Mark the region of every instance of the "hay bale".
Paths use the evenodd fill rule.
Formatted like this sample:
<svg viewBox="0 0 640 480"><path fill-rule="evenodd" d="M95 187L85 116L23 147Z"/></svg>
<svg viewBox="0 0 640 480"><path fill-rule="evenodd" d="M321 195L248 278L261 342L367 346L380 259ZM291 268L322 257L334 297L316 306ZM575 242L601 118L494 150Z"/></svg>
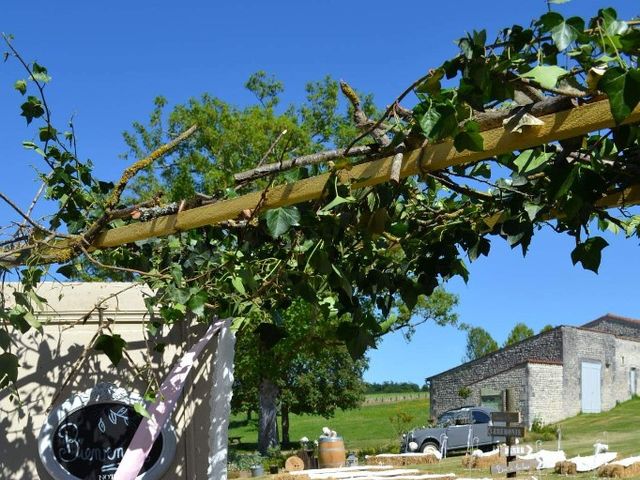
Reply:
<svg viewBox="0 0 640 480"><path fill-rule="evenodd" d="M564 461L562 462L557 462L555 466L555 473L564 474L576 474L577 472L577 468L575 463L573 462L568 461Z"/></svg>
<svg viewBox="0 0 640 480"><path fill-rule="evenodd" d="M618 463L614 463L603 466L599 468L597 472L598 476L602 477L615 478L628 478L640 476L640 462L636 462L628 466Z"/></svg>
<svg viewBox="0 0 640 480"><path fill-rule="evenodd" d="M613 464L614 465L605 465L601 467L597 470L597 474L599 477L618 478L624 478L624 472L625 468L621 465L617 465Z"/></svg>
<svg viewBox="0 0 640 480"><path fill-rule="evenodd" d="M300 474L294 475L287 473L280 473L276 475L273 475L271 478L274 480L311 480L309 476L305 474Z"/></svg>
<svg viewBox="0 0 640 480"><path fill-rule="evenodd" d="M467 454L463 457L462 461L462 465L464 468L477 469L484 469L489 468L494 465L502 464L506 464L506 460L505 457L501 457L498 452L492 455L486 455L480 456Z"/></svg>
<svg viewBox="0 0 640 480"><path fill-rule="evenodd" d="M425 465L438 463L438 459L435 455L427 454L413 454L409 455L403 454L396 455L392 454L383 454L379 455L367 456L365 459L365 465L385 465L395 467L399 467L411 465Z"/></svg>

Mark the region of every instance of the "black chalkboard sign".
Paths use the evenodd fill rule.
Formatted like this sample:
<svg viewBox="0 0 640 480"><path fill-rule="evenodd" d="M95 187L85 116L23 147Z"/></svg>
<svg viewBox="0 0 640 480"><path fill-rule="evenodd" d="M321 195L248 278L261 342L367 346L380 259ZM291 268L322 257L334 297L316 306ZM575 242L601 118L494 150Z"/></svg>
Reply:
<svg viewBox="0 0 640 480"><path fill-rule="evenodd" d="M52 440L52 447L56 461L68 472L79 479L92 480L111 480L142 418L130 405L115 402L90 404L74 411L64 418L55 430ZM162 433L155 442L146 460L140 473L147 471L160 459L163 443Z"/></svg>

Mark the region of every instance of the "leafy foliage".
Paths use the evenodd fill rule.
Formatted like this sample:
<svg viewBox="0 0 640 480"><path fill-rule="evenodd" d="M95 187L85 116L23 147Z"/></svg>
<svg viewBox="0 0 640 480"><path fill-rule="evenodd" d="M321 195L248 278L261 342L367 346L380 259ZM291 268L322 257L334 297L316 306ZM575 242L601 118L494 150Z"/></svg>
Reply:
<svg viewBox="0 0 640 480"><path fill-rule="evenodd" d="M524 323L520 322L515 324L510 332L504 344L505 347L518 343L534 335L534 331Z"/></svg>
<svg viewBox="0 0 640 480"><path fill-rule="evenodd" d="M468 329L467 334L466 352L463 361L472 361L495 351L499 348L497 343L486 330L480 327L473 327Z"/></svg>
<svg viewBox="0 0 640 480"><path fill-rule="evenodd" d="M44 159L46 171L41 173L47 199L58 203L58 211L41 225L20 228L7 241L9 252L25 265L21 276L27 297L14 307L1 309L3 331L26 331L37 326L30 292L47 269L38 265L52 261L61 265L58 273L76 278L80 271L105 278L132 279L147 283L157 295L147 300L148 308L158 312L156 324L171 324L184 319L205 322L214 315L234 317L237 329L252 332L262 323L281 328L282 314L299 299L314 313L314 326L345 347L353 357L360 357L382 335L401 328L410 334L417 323L434 318L441 324L457 322L451 311L457 300L438 287L454 276L468 277L467 263L490 253L492 239L502 239L525 254L536 231L546 225L575 239L572 261L597 272L606 242L592 231L601 229L638 236L640 219L627 209L613 212L598 204L602 198L636 184L640 167L639 128L625 123L638 104L638 57L640 42L637 26L618 19L614 9L602 9L589 21L548 12L527 26L514 25L501 31L490 45L485 31L475 31L458 40L459 54L431 71L413 90L418 102L409 113L393 108L380 126L392 139L389 150L373 145L373 155L391 154L398 148L451 140L457 150L481 150L485 115L509 111L518 125L510 133L536 128L526 102L569 97L587 103L606 95L616 126L585 135L416 176L400 182L356 189L339 174L352 164L343 158L329 165L307 165L251 183L235 184L233 173L264 161L279 162L326 149L349 145L358 132L351 119L354 110L339 103L337 82L329 78L308 85L305 103L278 109L282 83L260 71L246 83L260 104L238 108L206 93L165 114L166 100L158 97L148 125L137 123L124 135L130 150L126 157L142 158L195 123L199 133L145 169L133 182L123 198L114 197L114 185L94 178L92 164L76 158L73 130L55 128L41 88L50 79L45 67L32 63L14 86L22 101L22 115L37 131L36 140L23 143ZM259 206L239 217L219 224L89 254L82 249L103 229L138 222L140 217L114 214L128 206L175 202L184 209L250 192L266 196L270 187L321 173L330 174L322 199L266 213ZM112 337L97 343L117 361L125 340ZM473 347L468 356L494 347L489 338L476 330L480 351ZM40 246L64 240L54 258L44 257ZM370 96L360 95L364 115L374 118L376 111ZM287 336L273 337L275 349Z"/></svg>

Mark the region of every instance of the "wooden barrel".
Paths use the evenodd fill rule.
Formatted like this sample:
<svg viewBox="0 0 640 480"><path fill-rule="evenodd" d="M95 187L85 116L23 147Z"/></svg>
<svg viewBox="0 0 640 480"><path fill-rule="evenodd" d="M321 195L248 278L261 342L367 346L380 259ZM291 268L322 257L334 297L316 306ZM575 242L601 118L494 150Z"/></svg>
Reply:
<svg viewBox="0 0 640 480"><path fill-rule="evenodd" d="M318 460L319 468L329 468L344 467L346 462L345 446L342 437L321 437L318 441Z"/></svg>

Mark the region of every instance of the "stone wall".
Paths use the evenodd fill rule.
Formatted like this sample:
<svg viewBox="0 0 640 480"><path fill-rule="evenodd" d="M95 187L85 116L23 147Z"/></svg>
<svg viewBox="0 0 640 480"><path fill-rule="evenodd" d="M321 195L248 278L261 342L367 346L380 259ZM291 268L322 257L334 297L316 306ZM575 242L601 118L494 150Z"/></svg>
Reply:
<svg viewBox="0 0 640 480"><path fill-rule="evenodd" d="M581 409L581 365L583 361L595 361L601 363L601 403L603 411L611 409L618 403L629 399L631 395L629 388L629 370L633 368L640 369L640 342L634 340L619 338L612 334L579 328L563 327L564 356L563 389L565 396L563 413L565 418L580 413Z"/></svg>
<svg viewBox="0 0 640 480"><path fill-rule="evenodd" d="M561 420L565 418L563 408L564 403L563 380L563 365L556 364L531 363L527 365L527 390L526 407L522 410L525 422L529 427L535 419L541 420L543 424L553 423Z"/></svg>
<svg viewBox="0 0 640 480"><path fill-rule="evenodd" d="M436 417L446 410L469 404L475 400L479 403L480 390L472 385L507 371L530 360L557 362L562 362L562 331L560 327L550 331L542 333L509 347L503 349L430 378L431 392L431 415ZM462 387L472 388L472 397L465 399L460 397L458 393Z"/></svg>
<svg viewBox="0 0 640 480"><path fill-rule="evenodd" d="M495 375L472 384L469 386L473 393L471 397L466 400L471 400L470 404L481 405L481 390L485 390L503 391L509 389L511 397L510 403L515 411L519 411L524 412L526 408L527 373L526 368L526 364L521 364L510 369Z"/></svg>
<svg viewBox="0 0 640 480"><path fill-rule="evenodd" d="M627 319L610 315L606 315L582 326L586 328L612 334L617 336L631 338L640 339L640 322L631 319Z"/></svg>
<svg viewBox="0 0 640 480"><path fill-rule="evenodd" d="M22 404L18 405L8 389L0 390L0 478L18 480L51 479L38 460L37 438L49 405L60 403L73 393L84 391L101 382L110 382L143 395L145 386L137 377L125 357L116 369L103 354L90 349L83 362L78 362L85 347L94 336L101 320L113 319L113 331L128 340L127 351L136 363L142 363L142 355L146 350L142 320L147 313L140 287L128 288L128 284L110 283L87 284L49 284L40 294L50 299L49 309L40 318L44 324L42 333L34 331L16 338L17 352L21 361L18 384L19 398ZM209 402L211 387L213 348L211 344L200 358L199 363L192 373L172 420L178 439L176 455L163 479L170 480L206 479L210 411ZM152 359L153 369L161 380L187 348L200 338L205 329L198 327L190 328L180 325L165 333L167 345L162 355L156 353ZM102 312L95 310L83 320L83 315L94 307L99 299L108 297L118 291L122 293L104 303ZM54 395L60 390L59 396L54 401ZM68 378L69 383L62 388Z"/></svg>

